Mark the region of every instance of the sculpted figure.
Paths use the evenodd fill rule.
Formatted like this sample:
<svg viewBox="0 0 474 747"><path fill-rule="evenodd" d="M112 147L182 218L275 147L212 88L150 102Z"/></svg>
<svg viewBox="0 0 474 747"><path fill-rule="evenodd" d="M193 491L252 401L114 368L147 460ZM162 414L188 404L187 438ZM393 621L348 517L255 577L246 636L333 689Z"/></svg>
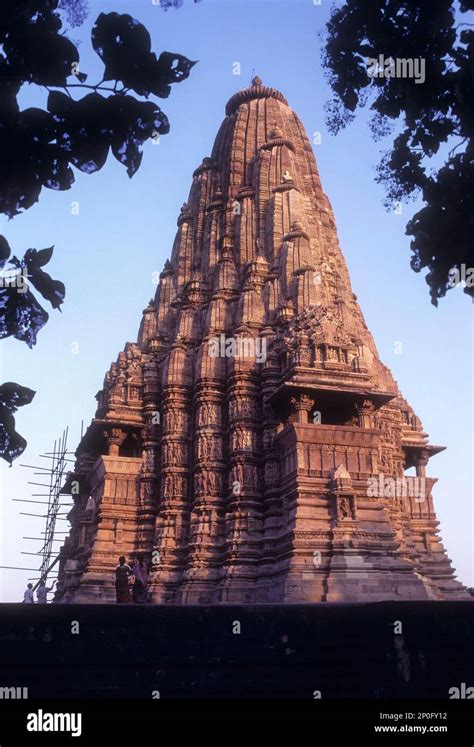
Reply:
<svg viewBox="0 0 474 747"><path fill-rule="evenodd" d="M342 518L349 518L349 510L348 499L344 497L342 497L340 501L340 514Z"/></svg>

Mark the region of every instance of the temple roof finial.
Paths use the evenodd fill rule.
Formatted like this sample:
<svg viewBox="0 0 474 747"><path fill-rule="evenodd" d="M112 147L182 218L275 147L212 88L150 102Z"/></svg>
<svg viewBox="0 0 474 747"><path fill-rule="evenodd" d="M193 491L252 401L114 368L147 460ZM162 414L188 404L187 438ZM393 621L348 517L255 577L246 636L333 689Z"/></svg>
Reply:
<svg viewBox="0 0 474 747"><path fill-rule="evenodd" d="M255 75L252 79L251 86L235 93L229 100L226 107L226 115L231 115L238 109L240 105L244 104L248 101L255 99L265 99L272 98L278 100L288 107L288 103L283 95L275 89L264 85L260 77Z"/></svg>

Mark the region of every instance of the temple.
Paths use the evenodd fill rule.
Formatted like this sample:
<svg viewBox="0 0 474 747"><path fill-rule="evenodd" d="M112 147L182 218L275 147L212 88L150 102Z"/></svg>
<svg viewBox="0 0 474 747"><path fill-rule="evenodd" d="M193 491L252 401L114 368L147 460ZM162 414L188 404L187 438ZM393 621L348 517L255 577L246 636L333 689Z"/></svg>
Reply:
<svg viewBox="0 0 474 747"><path fill-rule="evenodd" d="M114 572L119 554L131 559L141 552L151 565L150 600L155 603L176 604L334 602L469 598L457 580L440 538L431 492L436 479L425 475L429 459L444 448L430 444L420 422L380 358L353 291L338 240L332 208L322 188L315 157L304 127L281 93L255 78L250 87L231 96L211 153L194 171L188 200L182 206L171 256L161 273L156 294L144 311L136 343L127 343L105 377L95 417L77 447L75 468L64 487L75 503L69 514L71 530L62 548L56 602L103 603L115 601Z"/></svg>

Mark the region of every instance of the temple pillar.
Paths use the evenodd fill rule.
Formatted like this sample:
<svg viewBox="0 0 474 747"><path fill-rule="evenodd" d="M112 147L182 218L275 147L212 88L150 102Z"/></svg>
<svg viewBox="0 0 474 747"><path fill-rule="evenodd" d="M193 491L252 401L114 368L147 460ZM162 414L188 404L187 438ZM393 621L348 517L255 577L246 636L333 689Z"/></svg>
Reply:
<svg viewBox="0 0 474 747"><path fill-rule="evenodd" d="M218 592L220 602L253 602L255 580L258 575L258 562L260 557L263 522L261 511L261 497L258 474L261 458L257 441L258 427L260 422L259 403L256 375L251 370L252 366L234 358L234 372L228 379L227 395L229 419L230 463L227 509L225 520L225 546Z"/></svg>
<svg viewBox="0 0 474 747"><path fill-rule="evenodd" d="M224 393L222 383L217 381L202 380L197 386L194 398L194 407L195 419L194 423L193 484L193 500L191 510L187 561L176 600L185 603L212 603L220 573L224 540L225 484L225 471L222 416L224 401Z"/></svg>
<svg viewBox="0 0 474 747"><path fill-rule="evenodd" d="M106 441L107 447L107 452L109 456L119 456L120 448L124 441L126 437L126 432L119 428L113 428L107 431L104 431L104 436Z"/></svg>

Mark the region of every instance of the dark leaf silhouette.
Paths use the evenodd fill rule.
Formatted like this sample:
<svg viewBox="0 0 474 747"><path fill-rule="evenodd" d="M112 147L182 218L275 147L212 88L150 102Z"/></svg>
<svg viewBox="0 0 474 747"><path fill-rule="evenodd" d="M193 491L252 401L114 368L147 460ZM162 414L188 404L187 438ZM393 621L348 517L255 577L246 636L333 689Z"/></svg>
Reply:
<svg viewBox="0 0 474 747"><path fill-rule="evenodd" d="M78 99L72 96L88 76L78 68L80 60L77 48L63 33L60 9L70 8L73 17L82 18L84 7L80 0L40 0L18 3L8 0L0 22L0 43L4 47L0 59L0 211L11 217L32 206L39 198L42 188L68 190L74 182L73 166L86 173L94 173L105 165L110 149L132 177L141 163L143 142L157 133L164 134L169 131L169 120L157 105L133 97L127 92L133 90L140 96L168 97L172 84L186 80L194 63L179 53L162 52L158 58L151 48L150 36L146 28L129 14L100 13L92 30L92 44L105 66L103 80L116 82L103 96L104 85L88 86L95 90ZM70 92L50 91L46 111L38 108L19 109L17 97L21 84L26 83L65 88Z"/></svg>
<svg viewBox="0 0 474 747"><path fill-rule="evenodd" d="M33 390L12 382L7 382L0 386L0 456L11 465L14 459L18 457L24 450L26 446L26 442L24 438L16 432L14 414L18 408L31 402L35 394Z"/></svg>
<svg viewBox="0 0 474 747"><path fill-rule="evenodd" d="M49 261L53 252L53 247L39 251L30 248L26 253L24 259L24 264L26 268L28 278L45 299L49 301L54 308L59 308L64 301L65 293L65 287L63 283L53 279L40 268Z"/></svg>
<svg viewBox="0 0 474 747"><path fill-rule="evenodd" d="M144 63L151 52L151 40L147 29L128 14L119 14L114 12L107 14L101 13L98 17L92 32L92 44L94 49L100 57L105 66L104 80L123 80L128 87L132 87L129 82L138 74L140 65Z"/></svg>
<svg viewBox="0 0 474 747"><path fill-rule="evenodd" d="M101 13L92 32L92 45L105 64L104 80L122 80L126 88L130 88L140 95L147 96L152 93L160 97L167 97L171 89L169 84L182 81L188 77L191 67L195 64L182 55L167 52L161 53L159 60L151 50L151 39L145 27L127 14L111 13L107 14Z"/></svg>
<svg viewBox="0 0 474 747"><path fill-rule="evenodd" d="M172 83L179 82L187 78L193 65L197 63L189 60L185 57L179 54L167 52L162 52L157 62L156 70L161 78L167 83Z"/></svg>
<svg viewBox="0 0 474 747"><path fill-rule="evenodd" d="M27 250L22 260L14 256L8 261L15 269L4 273L3 282L0 288L0 339L12 336L32 347L36 344L37 334L47 321L49 317L48 313L41 306L28 286L29 282L55 308L59 308L65 298L65 288L63 283L53 279L45 272L41 268L51 260L53 253L53 246L39 251L32 248ZM10 248L4 237L0 235L0 249L10 254Z"/></svg>
<svg viewBox="0 0 474 747"><path fill-rule="evenodd" d="M335 133L353 119L357 108L369 105L375 116L371 125L374 136L383 136L390 131L389 122L399 127L391 150L384 155L377 171L377 180L385 185L387 209L412 196L421 195L426 205L407 224L406 233L411 236L412 268L418 272L426 268L432 303L436 305L451 287L450 270L473 265L472 248L473 223L472 208L474 173L474 31L468 27L470 18L456 15L457 4L452 0L417 3L395 0L374 3L369 0L347 0L331 12L325 43L324 62L334 98L327 107L329 129ZM369 59L378 60L381 53L387 60L396 51L396 59L425 63L425 74L392 76L373 75L376 68ZM473 9L473 0L461 0L461 14ZM466 283L464 292L474 297L474 286ZM434 169L430 159L437 154L443 164L436 160Z"/></svg>
<svg viewBox="0 0 474 747"><path fill-rule="evenodd" d="M169 96L171 85L187 78L193 63L181 54L164 52L158 58L151 48L151 38L146 28L128 14L100 13L92 30L92 44L104 64L105 69L100 84L84 86L88 74L80 68L80 56L76 45L65 33L63 21L74 27L83 23L88 13L87 0L3 0L0 19L0 212L11 218L34 205L38 200L42 189L67 190L74 184L74 168L89 174L99 171L106 163L110 150L132 177L141 164L143 144L149 139L169 131L169 120L156 104L130 95L130 91L147 98L152 94L161 97ZM53 249L28 249L22 260L12 256L7 240L0 236L0 268L2 275L0 289L0 339L12 336L31 347L35 345L38 333L48 320L48 315L33 293L33 288L55 308L60 308L65 296L65 286L42 269L51 260ZM14 420L7 406L0 403L0 454L10 462L24 449L25 440L14 431ZM46 110L36 107L20 110L18 96L24 84L63 89L49 91ZM113 87L103 84L114 80ZM7 260L12 267L5 270Z"/></svg>
<svg viewBox="0 0 474 747"><path fill-rule="evenodd" d="M0 386L0 404L4 406L12 412L15 412L20 407L30 403L35 395L35 391L12 382L6 382Z"/></svg>
<svg viewBox="0 0 474 747"><path fill-rule="evenodd" d="M29 270L32 265L37 268L43 267L45 265L51 260L53 254L54 248L52 245L51 247L43 249L38 251L33 249L28 250L25 255L25 261Z"/></svg>
<svg viewBox="0 0 474 747"><path fill-rule="evenodd" d="M116 159L126 166L128 174L131 178L140 165L142 154L142 145L147 139L152 137L156 134L166 134L169 130L169 123L166 116L157 105L151 102L140 102L129 96L125 96L118 98L108 98L109 118L114 122L114 128L111 139L112 152Z"/></svg>
<svg viewBox="0 0 474 747"><path fill-rule="evenodd" d="M48 99L48 108L52 115L56 125L57 140L61 157L67 162L69 159L74 166L87 173L92 173L102 168L107 159L111 135L111 126L107 119L107 99L97 93L92 93L87 95L79 101L75 101L60 92L52 92Z"/></svg>
<svg viewBox="0 0 474 747"><path fill-rule="evenodd" d="M15 287L1 287L0 292L0 339L12 336L18 340L24 342L31 348L36 344L37 334L49 319L48 313L43 309L29 289L21 292Z"/></svg>
<svg viewBox="0 0 474 747"><path fill-rule="evenodd" d="M0 235L0 269L3 269L7 260L10 256L11 252L10 246L9 246L8 242L4 236Z"/></svg>
<svg viewBox="0 0 474 747"><path fill-rule="evenodd" d="M12 75L22 79L27 82L48 86L64 86L73 69L73 64L79 62L79 54L74 44L65 37L58 34L56 30L52 31L37 23L33 23L19 32L8 35L4 48L9 60L9 69Z"/></svg>

